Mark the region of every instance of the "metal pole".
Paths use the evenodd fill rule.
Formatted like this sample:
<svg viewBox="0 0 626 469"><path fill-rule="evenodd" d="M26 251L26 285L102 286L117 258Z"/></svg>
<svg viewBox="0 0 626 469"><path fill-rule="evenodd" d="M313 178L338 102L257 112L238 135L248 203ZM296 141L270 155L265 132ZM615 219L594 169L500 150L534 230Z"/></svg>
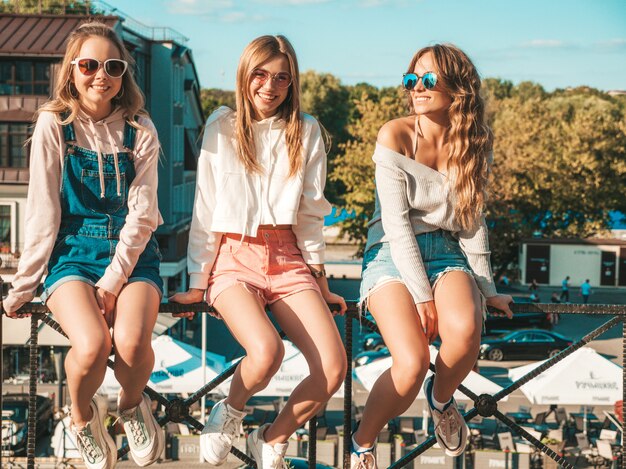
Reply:
<svg viewBox="0 0 626 469"><path fill-rule="evenodd" d="M202 381L203 385L206 384L206 348L207 318L207 314L201 314L202 318L201 327L201 335L202 333L201 342L202 368ZM201 402L201 421L204 422L205 421L206 395L202 395ZM203 456L201 450L199 453L199 461L203 463Z"/></svg>

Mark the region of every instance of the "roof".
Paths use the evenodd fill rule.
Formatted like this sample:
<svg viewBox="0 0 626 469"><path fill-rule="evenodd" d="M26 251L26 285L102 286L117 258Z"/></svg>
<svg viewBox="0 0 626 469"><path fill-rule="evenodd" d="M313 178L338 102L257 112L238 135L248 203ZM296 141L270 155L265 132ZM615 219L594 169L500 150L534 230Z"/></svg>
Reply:
<svg viewBox="0 0 626 469"><path fill-rule="evenodd" d="M38 15L0 14L0 55L56 57L62 57L65 51L66 41L71 32L79 25L94 18L81 15ZM116 16L99 16L96 18L112 28L121 20Z"/></svg>

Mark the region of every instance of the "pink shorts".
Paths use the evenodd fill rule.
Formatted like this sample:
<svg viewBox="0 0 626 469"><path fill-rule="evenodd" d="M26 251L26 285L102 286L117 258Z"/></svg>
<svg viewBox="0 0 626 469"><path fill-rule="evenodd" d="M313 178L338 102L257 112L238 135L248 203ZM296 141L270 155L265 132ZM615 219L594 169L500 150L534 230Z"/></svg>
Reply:
<svg viewBox="0 0 626 469"><path fill-rule="evenodd" d="M210 278L206 299L211 306L220 294L230 287L238 284L258 295L264 305L268 305L293 294L306 290L314 290L320 292L319 286L311 274L296 243L296 238L292 230L259 230L256 237L246 237L241 243L241 236L237 234L224 234Z"/></svg>

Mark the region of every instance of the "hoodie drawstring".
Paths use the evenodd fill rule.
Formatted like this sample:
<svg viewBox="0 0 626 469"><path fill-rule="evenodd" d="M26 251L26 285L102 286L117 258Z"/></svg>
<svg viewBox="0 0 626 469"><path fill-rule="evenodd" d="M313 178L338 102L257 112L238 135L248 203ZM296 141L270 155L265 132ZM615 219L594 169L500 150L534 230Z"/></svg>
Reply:
<svg viewBox="0 0 626 469"><path fill-rule="evenodd" d="M100 197L102 200L105 196L105 187L103 171L103 161L102 152L98 141L97 134L93 121L90 119L88 119L89 125L95 140L97 156L98 168L100 188Z"/></svg>
<svg viewBox="0 0 626 469"><path fill-rule="evenodd" d="M97 133L93 122L90 118L88 122L95 141L97 157L100 188L100 197L101 199L105 198L105 183L104 178L103 157L101 148L97 137ZM108 140L113 152L114 158L114 163L116 174L116 181L117 197L121 196L121 179L118 161L118 157L117 146L110 132L110 130L106 121L101 121L106 131Z"/></svg>
<svg viewBox="0 0 626 469"><path fill-rule="evenodd" d="M111 146L113 152L114 158L114 163L116 174L116 182L117 196L120 197L121 195L121 180L119 167L118 160L118 155L117 146L111 135L110 130L106 121L102 121L106 131L109 142L110 147Z"/></svg>

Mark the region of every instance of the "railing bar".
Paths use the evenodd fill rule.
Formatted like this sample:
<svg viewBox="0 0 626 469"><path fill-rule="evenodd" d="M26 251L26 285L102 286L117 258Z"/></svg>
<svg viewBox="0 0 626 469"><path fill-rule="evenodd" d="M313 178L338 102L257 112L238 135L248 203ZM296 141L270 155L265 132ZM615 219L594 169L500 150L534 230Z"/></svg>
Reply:
<svg viewBox="0 0 626 469"><path fill-rule="evenodd" d="M545 454L560 464L561 467L568 469L574 469L574 467L565 459L533 436L508 417L496 409L494 415L516 433L524 437L528 441ZM515 450L511 447L511 451Z"/></svg>
<svg viewBox="0 0 626 469"><path fill-rule="evenodd" d="M343 469L350 469L351 444L352 430L351 424L352 422L352 336L353 331L352 324L353 316L349 310L346 316L344 324L344 338L347 361L347 369L344 381L344 413L343 436L343 452L342 456L343 464ZM338 460L338 466L340 465Z"/></svg>
<svg viewBox="0 0 626 469"><path fill-rule="evenodd" d="M29 409L28 422L27 445L27 469L34 469L35 465L36 433L37 407L36 397L37 393L38 354L38 318L31 315L30 326L29 355Z"/></svg>
<svg viewBox="0 0 626 469"><path fill-rule="evenodd" d="M510 394L552 366L565 358L569 355L585 345L592 340L610 329L624 319L619 316L615 316L608 321L573 344L528 373L506 388L503 389L494 395L494 399L497 401Z"/></svg>

